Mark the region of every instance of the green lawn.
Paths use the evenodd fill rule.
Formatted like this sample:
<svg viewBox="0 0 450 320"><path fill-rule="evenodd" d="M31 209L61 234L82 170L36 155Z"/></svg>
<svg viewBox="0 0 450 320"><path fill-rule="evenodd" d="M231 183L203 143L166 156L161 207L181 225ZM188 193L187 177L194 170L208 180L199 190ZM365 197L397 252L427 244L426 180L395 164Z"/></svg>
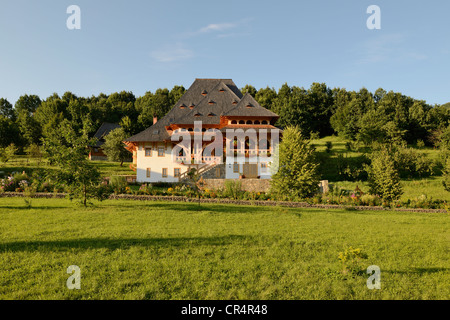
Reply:
<svg viewBox="0 0 450 320"><path fill-rule="evenodd" d="M321 210L203 204L200 211L197 204L125 201L106 201L86 210L64 199L32 199L32 209L26 209L23 198L0 198L0 299L450 299L449 215L434 213L368 212L337 210ZM381 290L369 290L366 286L367 274L342 275L337 253L351 246L361 248L369 255L361 264L362 271L372 264L381 267ZM66 288L67 268L70 264L81 267L81 290L70 290Z"/></svg>
<svg viewBox="0 0 450 320"><path fill-rule="evenodd" d="M48 162L45 158L39 161L36 159L29 159L25 156L17 155L13 159L5 163L0 164L0 170L8 174L12 172L21 172L25 171L29 173L34 170L39 169L54 169L55 167L48 164ZM129 168L130 163L125 162L121 167L120 162L102 161L92 161L91 163L100 170L102 176L107 177L114 175L135 175L136 173Z"/></svg>

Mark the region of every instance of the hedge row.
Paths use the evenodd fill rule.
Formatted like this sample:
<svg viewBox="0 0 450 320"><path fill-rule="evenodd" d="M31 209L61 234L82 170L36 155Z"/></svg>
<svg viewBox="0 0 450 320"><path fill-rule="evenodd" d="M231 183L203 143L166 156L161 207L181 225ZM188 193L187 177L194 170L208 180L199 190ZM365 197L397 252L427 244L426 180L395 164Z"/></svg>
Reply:
<svg viewBox="0 0 450 320"><path fill-rule="evenodd" d="M400 208L387 208L379 206L351 206L333 205L311 204L304 202L271 201L242 200L222 199L201 199L200 198L200 203L215 203L241 205L272 206L281 206L297 208L337 209L343 209L361 211L398 211L407 212L430 213L447 213L447 211L443 209L422 209ZM162 196L140 195L134 195L123 194L119 195L111 195L108 199L115 200L127 200L150 201L162 201L189 202L198 203L199 199L177 196ZM67 195L63 193L35 193L31 198L65 198ZM0 193L0 197L26 197L23 193L13 192Z"/></svg>

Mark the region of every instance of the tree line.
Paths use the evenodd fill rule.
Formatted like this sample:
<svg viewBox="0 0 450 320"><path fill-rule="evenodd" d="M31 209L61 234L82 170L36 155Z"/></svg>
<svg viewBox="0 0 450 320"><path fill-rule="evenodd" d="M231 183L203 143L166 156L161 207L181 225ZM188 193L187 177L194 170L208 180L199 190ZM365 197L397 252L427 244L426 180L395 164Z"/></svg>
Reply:
<svg viewBox="0 0 450 320"><path fill-rule="evenodd" d="M397 92L389 91L380 88L373 93L364 88L358 91L350 91L343 88L330 88L324 83L313 83L308 89L284 83L278 91L269 87L257 89L251 85L247 85L241 89L243 93L249 93L264 107L280 115L277 125L282 128L293 126L299 127L304 136L315 138L336 134L350 140L361 142L368 145L374 142L386 143L393 142L401 142L412 144L436 145L441 142L448 143L450 136L449 122L450 118L450 103L443 105L429 105L425 101L415 99ZM53 135L55 128L65 119L77 133L87 129L89 136L93 135L103 122L119 123L129 137L152 125L154 116L161 118L173 107L186 90L183 86L176 86L171 89L158 89L153 93L149 91L143 96L137 97L131 92L122 91L108 95L102 93L97 96L87 97L79 97L70 92L66 92L61 96L54 94L43 101L38 95L24 95L19 98L14 106L4 98L0 98L0 148L13 144L23 151L30 145L42 145L42 138Z"/></svg>

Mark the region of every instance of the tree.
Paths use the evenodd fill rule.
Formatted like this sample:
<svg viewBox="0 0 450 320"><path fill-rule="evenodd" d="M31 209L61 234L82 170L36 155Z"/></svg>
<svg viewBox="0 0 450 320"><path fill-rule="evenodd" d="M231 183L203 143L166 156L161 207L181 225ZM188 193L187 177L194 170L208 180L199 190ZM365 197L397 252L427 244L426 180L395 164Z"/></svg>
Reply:
<svg viewBox="0 0 450 320"><path fill-rule="evenodd" d="M0 146L0 162L6 163L7 162L14 157L18 150L16 146L13 143L11 144L5 148L1 148Z"/></svg>
<svg viewBox="0 0 450 320"><path fill-rule="evenodd" d="M19 126L22 135L26 140L30 144L35 143L39 143L40 139L42 135L41 131L42 131L40 124L37 120L34 115L41 103L40 98L36 95L24 95L19 98L15 104L15 109L17 118L17 122Z"/></svg>
<svg viewBox="0 0 450 320"><path fill-rule="evenodd" d="M7 101L9 100L2 98L0 98L0 116L3 116L11 120L15 121L15 113L12 104Z"/></svg>
<svg viewBox="0 0 450 320"><path fill-rule="evenodd" d="M290 198L305 198L314 195L318 190L319 179L318 168L319 164L315 160L315 155L313 149L309 146L309 141L304 138L301 131L298 127L288 126L283 133L283 140L278 146L278 152L274 153L278 160L278 167L274 165L274 171L272 177L271 187L273 192L279 195L284 195Z"/></svg>
<svg viewBox="0 0 450 320"><path fill-rule="evenodd" d="M244 94L249 93L251 96L255 98L257 93L257 91L255 87L251 85L248 85L248 84L241 89L242 94Z"/></svg>
<svg viewBox="0 0 450 320"><path fill-rule="evenodd" d="M123 166L124 161L130 158L130 153L125 147L124 140L129 137L125 132L123 128L118 128L111 131L105 138L105 142L102 146L103 151L107 156L110 161L119 161L121 162L120 166Z"/></svg>
<svg viewBox="0 0 450 320"><path fill-rule="evenodd" d="M443 185L445 190L450 192L450 158L447 158L445 166L443 173Z"/></svg>
<svg viewBox="0 0 450 320"><path fill-rule="evenodd" d="M395 167L395 163L390 152L386 147L382 147L379 151L373 153L371 157L371 165L367 167L369 178L370 194L378 195L385 200L391 202L399 199L403 192L400 182L399 174Z"/></svg>
<svg viewBox="0 0 450 320"><path fill-rule="evenodd" d="M57 170L49 172L49 177L60 184L69 187L69 198L80 198L85 207L89 198L96 198L103 201L107 194L102 192L100 171L88 161L87 154L88 150L87 146L94 142L88 139L87 129L78 132L73 128L68 120L64 120L58 127L54 129L54 134L48 136L44 138L44 147L49 156L50 161L57 166Z"/></svg>

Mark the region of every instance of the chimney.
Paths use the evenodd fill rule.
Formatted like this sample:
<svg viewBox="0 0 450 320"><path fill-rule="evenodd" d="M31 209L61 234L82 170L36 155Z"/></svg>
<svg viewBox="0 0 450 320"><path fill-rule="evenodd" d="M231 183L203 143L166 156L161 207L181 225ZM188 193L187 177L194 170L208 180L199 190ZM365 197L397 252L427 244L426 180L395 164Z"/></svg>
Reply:
<svg viewBox="0 0 450 320"><path fill-rule="evenodd" d="M156 116L154 116L153 119L153 124L156 124L158 120Z"/></svg>

